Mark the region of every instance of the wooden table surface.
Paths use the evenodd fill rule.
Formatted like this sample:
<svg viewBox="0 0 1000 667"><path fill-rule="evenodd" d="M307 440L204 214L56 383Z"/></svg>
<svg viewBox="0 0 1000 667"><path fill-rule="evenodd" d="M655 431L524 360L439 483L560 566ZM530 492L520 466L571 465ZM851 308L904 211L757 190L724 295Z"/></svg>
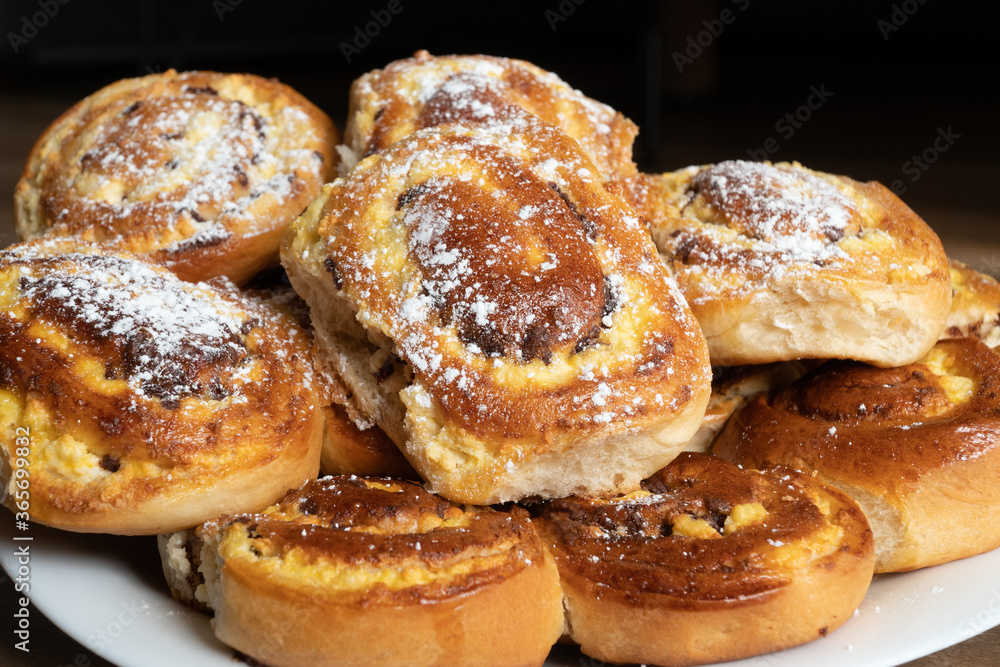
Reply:
<svg viewBox="0 0 1000 667"><path fill-rule="evenodd" d="M0 247L14 242L11 193L33 142L46 125L69 104L64 100L8 99L0 98ZM39 613L32 615L30 654L15 650L12 639L13 615L17 605L12 581L0 571L0 641L0 667L104 667L111 664L63 633ZM1000 228L1000 217L994 212L984 215L981 210L961 210L946 202L940 207L929 207L918 210L941 235L949 255L962 260L983 271L997 275L1000 271L1000 242L995 235ZM1000 626L933 655L908 663L907 667L988 667L1000 665ZM962 235L949 235L948 230L961 229ZM982 229L981 238L968 232Z"/></svg>

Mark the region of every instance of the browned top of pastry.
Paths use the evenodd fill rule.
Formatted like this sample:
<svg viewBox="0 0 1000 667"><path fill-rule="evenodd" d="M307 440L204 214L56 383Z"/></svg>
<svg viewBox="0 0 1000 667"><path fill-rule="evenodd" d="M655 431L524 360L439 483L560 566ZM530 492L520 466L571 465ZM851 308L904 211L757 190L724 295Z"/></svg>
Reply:
<svg viewBox="0 0 1000 667"><path fill-rule="evenodd" d="M383 69L366 73L351 88L351 105L345 139L347 144L363 157L388 146L417 130L447 123L478 123L492 121L508 106L518 106L563 130L579 143L606 179L619 178L636 173L631 158L631 147L638 128L620 113L575 91L555 75L525 61L487 56L433 56L422 50L411 58L393 62Z"/></svg>
<svg viewBox="0 0 1000 667"><path fill-rule="evenodd" d="M32 438L33 515L44 522L48 506L62 512L103 514L140 504L161 494L183 496L179 489L210 489L214 480L236 469L252 470L290 452L310 447L318 394L308 359L308 339L291 319L242 296L228 283L194 285L182 281L164 268L140 261L136 257L66 240L46 239L13 246L0 254L0 408L5 444L14 443L14 426L29 428Z"/></svg>
<svg viewBox="0 0 1000 667"><path fill-rule="evenodd" d="M421 604L460 596L488 584L508 578L545 558L544 549L524 509L515 506L510 512L456 505L427 492L417 484L384 478L341 476L310 481L261 513L223 517L199 529L206 539L219 539L219 553L230 576L260 577L260 585L310 590L318 596L355 604Z"/></svg>
<svg viewBox="0 0 1000 667"><path fill-rule="evenodd" d="M915 482L932 471L955 467L1000 450L1000 357L976 339L943 340L920 362L899 368L879 369L852 362L828 362L772 397L759 396L747 403L726 428L726 455L751 466L775 460L806 470L821 468L826 476L884 494L903 493Z"/></svg>
<svg viewBox="0 0 1000 667"><path fill-rule="evenodd" d="M721 605L755 605L789 584L798 569L825 566L837 552L847 551L861 557L873 551L872 535L862 512L848 497L808 476L781 467L763 472L745 470L716 457L687 452L642 484L642 490L622 497L602 499L567 498L548 502L539 509L535 520L538 530L555 555L562 576L593 596L625 600L633 604L696 610Z"/></svg>
<svg viewBox="0 0 1000 667"><path fill-rule="evenodd" d="M922 279L928 271L939 277L944 276L944 256L938 238L915 213L877 182L861 183L848 178L811 171L799 165L729 161L660 175L640 175L628 180L626 191L633 206L649 223L658 248L675 266L687 297L696 304L724 298L749 299L770 284L793 277L805 280L820 272L830 280L875 280L881 282Z"/></svg>
<svg viewBox="0 0 1000 667"><path fill-rule="evenodd" d="M610 185L606 187L576 143L555 128L518 109L509 109L499 122L474 128L448 127L422 131L361 162L348 178L332 184L291 230L282 258L308 266L313 275L328 274L331 290L343 290L358 307L357 320L391 338L415 373L415 383L403 393L410 410L439 409L443 421L469 435L494 438L505 447L517 447L519 441L551 443L572 434L641 427L662 421L708 389L709 372L703 339L686 305L673 288L644 227Z"/></svg>
<svg viewBox="0 0 1000 667"><path fill-rule="evenodd" d="M87 97L56 120L36 143L15 194L17 224L20 237L61 236L112 243L116 248L149 255L177 271L184 279L199 280L222 274L245 281L259 266L244 272L227 270L231 253L247 252L263 237L269 245L262 251L272 260L285 226L316 196L322 183L336 170L334 149L340 135L326 115L289 87L257 76L200 72L169 72L116 82Z"/></svg>

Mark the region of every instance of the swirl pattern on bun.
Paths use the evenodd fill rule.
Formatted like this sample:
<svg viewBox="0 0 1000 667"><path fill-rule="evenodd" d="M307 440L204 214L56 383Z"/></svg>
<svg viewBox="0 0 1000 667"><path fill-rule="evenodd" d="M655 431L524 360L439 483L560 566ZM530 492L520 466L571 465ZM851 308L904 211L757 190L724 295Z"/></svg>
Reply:
<svg viewBox="0 0 1000 667"><path fill-rule="evenodd" d="M636 210L649 222L655 243L674 273L706 336L714 364L733 365L815 358L853 359L887 367L912 363L927 353L944 329L951 301L947 260L939 239L920 218L884 186L808 170L799 165L731 161L659 175L640 175L628 181L626 192Z"/></svg>
<svg viewBox="0 0 1000 667"><path fill-rule="evenodd" d="M281 254L292 283L308 304L331 366L348 387L356 410L386 431L435 490L451 500L487 504L537 495L548 497L627 490L675 457L700 424L710 392L711 371L701 332L657 256L644 226L567 134L514 107L496 124L473 128L450 126L421 131L362 161L348 177L325 187L323 193L291 227Z"/></svg>
<svg viewBox="0 0 1000 667"><path fill-rule="evenodd" d="M713 453L750 467L779 463L812 473L850 494L864 509L875 533L877 552L876 572L903 571L938 564L988 551L1000 545L1000 356L975 338L941 342L919 363L887 370L849 362L829 362L773 396L759 395L734 415L714 444Z"/></svg>
<svg viewBox="0 0 1000 667"><path fill-rule="evenodd" d="M185 577L170 574L184 569L198 571L194 597L214 611L213 629L222 641L272 667L474 665L493 664L540 665L563 630L561 590L555 566L522 507L506 511L469 507L464 509L428 493L418 485L386 478L326 477L305 484L262 512L221 517L198 529L194 544L202 544L192 563L183 546L190 534L162 538L160 544L168 579L189 590Z"/></svg>
<svg viewBox="0 0 1000 667"><path fill-rule="evenodd" d="M107 249L60 240L41 240L18 245L0 253L0 423L2 438L2 480L6 490L21 434L30 441L31 516L35 521L67 530L127 534L153 534L192 526L225 512L260 509L317 472L323 433L321 403L309 360L308 337L287 317L239 294L230 284L196 285L181 281L169 271L126 254L105 254ZM14 506L14 495L6 496L6 505Z"/></svg>
<svg viewBox="0 0 1000 667"><path fill-rule="evenodd" d="M412 58L396 61L381 69L366 73L352 84L345 142L355 154L355 161L387 147L418 130L449 123L476 124L493 121L510 106L517 106L560 128L578 142L602 175L609 180L634 175L637 169L632 161L632 144L639 129L619 112L574 90L557 76L525 61L479 55L433 57L425 51L419 51Z"/></svg>
<svg viewBox="0 0 1000 667"><path fill-rule="evenodd" d="M21 239L53 236L108 243L117 249L144 255L167 266L185 280L196 281L223 275L240 284L275 260L285 227L318 193L320 186L336 171L335 147L340 137L329 117L288 86L255 75L172 71L116 82L87 97L58 118L35 144L15 193L16 228Z"/></svg>
<svg viewBox="0 0 1000 667"><path fill-rule="evenodd" d="M846 621L861 602L872 578L873 537L861 509L844 494L808 476L782 468L759 471L744 470L717 457L686 452L643 483L639 491L620 497L553 500L536 509L535 524L555 557L566 598L568 633L585 654L607 662L688 665L733 660L783 649L823 637Z"/></svg>

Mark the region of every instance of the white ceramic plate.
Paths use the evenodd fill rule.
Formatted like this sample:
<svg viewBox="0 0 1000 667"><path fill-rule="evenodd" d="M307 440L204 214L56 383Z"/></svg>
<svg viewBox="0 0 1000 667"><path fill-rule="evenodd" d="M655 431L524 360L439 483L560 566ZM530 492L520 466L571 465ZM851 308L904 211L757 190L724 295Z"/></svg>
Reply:
<svg viewBox="0 0 1000 667"><path fill-rule="evenodd" d="M34 526L18 536L31 535L32 542L14 542L13 516L0 511L0 561L9 574L16 570L14 545L30 544L30 596L34 607L90 651L122 667L233 667L233 651L216 640L206 618L171 599L162 577L154 539L77 535ZM888 667L927 655L1000 624L1000 550L973 558L906 574L877 576L856 616L827 638L787 651L731 663L728 667L827 667L849 665L853 667ZM584 667L601 664L567 647L555 648L546 665Z"/></svg>

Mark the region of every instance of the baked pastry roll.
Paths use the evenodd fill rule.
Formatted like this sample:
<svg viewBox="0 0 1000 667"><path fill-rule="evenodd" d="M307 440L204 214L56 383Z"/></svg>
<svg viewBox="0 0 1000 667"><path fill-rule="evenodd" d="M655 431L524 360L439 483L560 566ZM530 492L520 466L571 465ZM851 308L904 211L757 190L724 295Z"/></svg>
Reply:
<svg viewBox="0 0 1000 667"><path fill-rule="evenodd" d="M964 263L954 260L949 260L953 299L943 339L974 337L980 339L991 348L1000 347L1000 284L994 278L974 270Z"/></svg>
<svg viewBox="0 0 1000 667"><path fill-rule="evenodd" d="M45 235L108 243L114 248L141 254L167 266L185 280L196 281L222 275L240 284L275 260L286 225L318 194L320 186L336 173L335 147L340 137L329 117L292 89L274 80L250 75L172 71L116 82L87 97L58 118L36 142L15 193L15 224L21 240Z"/></svg>
<svg viewBox="0 0 1000 667"><path fill-rule="evenodd" d="M72 531L149 535L192 526L225 512L258 510L317 473L323 434L322 405L309 362L308 338L289 317L241 295L231 284L187 284L162 267L148 264L128 254L103 254L106 248L45 239L17 245L0 253L0 480L4 504L13 509L24 497L20 469L27 469L32 521Z"/></svg>
<svg viewBox="0 0 1000 667"><path fill-rule="evenodd" d="M509 106L518 106L563 130L577 141L605 179L619 179L637 173L632 158L632 144L639 130L634 123L610 107L587 97L570 87L557 76L525 61L479 55L433 57L426 51L418 51L414 57L393 62L383 69L370 71L355 81L351 88L345 141L354 156L345 160L345 167L421 129L448 123L473 124L495 120Z"/></svg>
<svg viewBox="0 0 1000 667"><path fill-rule="evenodd" d="M883 186L808 170L799 165L731 161L658 175L642 175L630 180L626 190L637 211L648 220L655 243L675 275L707 338L713 364L734 365L814 358L846 358L888 367L909 364L926 354L943 331L951 302L947 260L939 239L915 213Z"/></svg>
<svg viewBox="0 0 1000 667"><path fill-rule="evenodd" d="M907 571L974 555L1000 547L1000 357L975 338L941 342L920 362L895 369L879 369L855 363L835 362L822 366L770 399L762 395L752 400L733 416L714 445L713 452L751 468L776 462L812 473L850 494L864 508L874 530L877 552L876 572Z"/></svg>
<svg viewBox="0 0 1000 667"><path fill-rule="evenodd" d="M214 611L213 628L220 640L270 667L540 665L563 630L562 596L556 568L522 507L506 511L456 506L409 482L353 477L329 477L307 483L261 513L221 517L196 530L159 538L166 577L181 600L194 600Z"/></svg>
<svg viewBox="0 0 1000 667"><path fill-rule="evenodd" d="M568 633L586 655L612 663L637 663L673 666L728 661L781 650L825 636L849 619L863 598L873 576L873 538L865 516L849 496L810 477L781 467L760 472L742 469L717 457L687 452L643 483L640 491L613 498L553 500L535 511L534 524L557 561L564 592Z"/></svg>
<svg viewBox="0 0 1000 667"><path fill-rule="evenodd" d="M293 285L310 306L317 333L333 368L349 389L353 414L379 424L436 492L454 501L488 504L537 495L549 497L630 489L675 456L699 426L709 396L711 373L704 340L682 297L672 286L643 225L612 187L606 188L593 165L570 137L526 112L512 108L505 121L478 127L448 126L418 132L359 163L348 177L329 185L290 228L281 255Z"/></svg>

